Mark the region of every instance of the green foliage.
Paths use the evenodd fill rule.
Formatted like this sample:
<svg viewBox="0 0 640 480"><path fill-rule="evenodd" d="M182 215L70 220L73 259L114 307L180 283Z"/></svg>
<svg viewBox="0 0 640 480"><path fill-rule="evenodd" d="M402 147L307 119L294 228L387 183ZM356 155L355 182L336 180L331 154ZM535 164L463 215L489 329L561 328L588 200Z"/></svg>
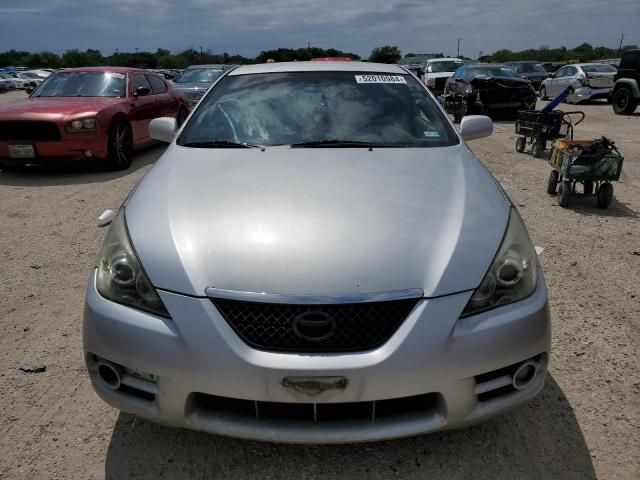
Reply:
<svg viewBox="0 0 640 480"><path fill-rule="evenodd" d="M289 61L304 61L319 57L349 57L355 60L361 60L359 55L334 49L325 49L314 47L294 49L282 48L260 52L255 58L249 58L238 55L232 55L226 52L220 54L193 48L174 53L167 49L159 48L154 52L121 52L105 57L98 49L89 49L82 51L75 49L68 50L61 55L48 51L36 52L20 51L13 49L0 53L0 66L22 66L30 68L53 68L109 65L148 68L182 68L196 64L240 64L263 63L270 59L280 62ZM543 62L565 62L569 60L577 60L586 61L619 57L620 51L606 47L594 47L586 42L572 49L543 46L537 49L529 49L517 52L506 49L482 57L482 61L499 62L526 60L535 60ZM397 63L403 56L398 46L387 46L374 48L367 60L382 63ZM625 45L621 50L637 49L637 45ZM413 57L415 53L408 53L405 57Z"/></svg>
<svg viewBox="0 0 640 480"><path fill-rule="evenodd" d="M506 49L500 50L488 56L482 58L486 61L499 63L510 61L522 61L531 60L543 62L566 62L570 60L589 61L620 57L620 53L617 48L599 47L594 47L588 43L584 43L572 49L568 49L564 46L559 48L550 48L547 46L543 46L537 49L529 49L517 52ZM635 45L627 45L622 48L622 50L637 48Z"/></svg>
<svg viewBox="0 0 640 480"><path fill-rule="evenodd" d="M281 48L274 50L263 51L254 59L258 63L263 63L270 59L272 59L277 62L296 61L308 61L314 58L335 57L349 57L355 60L359 60L361 58L356 54L335 49L325 49L314 47L310 48L289 49Z"/></svg>
<svg viewBox="0 0 640 480"><path fill-rule="evenodd" d="M375 48L370 52L369 61L373 62L395 64L402 58L402 54L400 50L397 46L386 46Z"/></svg>

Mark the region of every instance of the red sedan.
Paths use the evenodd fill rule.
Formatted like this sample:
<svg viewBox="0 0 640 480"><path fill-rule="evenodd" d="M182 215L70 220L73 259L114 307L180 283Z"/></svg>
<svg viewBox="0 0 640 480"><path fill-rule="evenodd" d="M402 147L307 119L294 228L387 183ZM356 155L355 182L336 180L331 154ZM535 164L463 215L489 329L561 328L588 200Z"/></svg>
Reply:
<svg viewBox="0 0 640 480"><path fill-rule="evenodd" d="M110 169L126 169L131 165L133 150L154 141L149 137L148 126L152 118L169 116L176 117L179 124L187 117L187 103L180 93L159 76L146 70L111 67L93 67L68 69L54 73L25 99L0 104L0 169L9 169L57 158L80 160L92 158L103 160Z"/></svg>

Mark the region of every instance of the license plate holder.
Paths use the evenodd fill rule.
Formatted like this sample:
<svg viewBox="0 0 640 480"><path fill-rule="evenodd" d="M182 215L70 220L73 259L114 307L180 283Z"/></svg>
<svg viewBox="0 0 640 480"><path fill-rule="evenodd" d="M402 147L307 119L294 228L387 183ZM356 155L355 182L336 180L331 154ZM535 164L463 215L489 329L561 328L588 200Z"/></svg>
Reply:
<svg viewBox="0 0 640 480"><path fill-rule="evenodd" d="M9 145L9 157L18 159L25 158L35 158L35 149L33 145Z"/></svg>

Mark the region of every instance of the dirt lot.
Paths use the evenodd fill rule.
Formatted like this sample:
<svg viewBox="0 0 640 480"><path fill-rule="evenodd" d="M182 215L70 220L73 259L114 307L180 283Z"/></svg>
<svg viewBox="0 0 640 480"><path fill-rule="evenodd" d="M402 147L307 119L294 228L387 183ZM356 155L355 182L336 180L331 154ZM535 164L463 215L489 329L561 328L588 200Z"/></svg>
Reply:
<svg viewBox="0 0 640 480"><path fill-rule="evenodd" d="M542 160L514 152L513 124L499 122L492 137L471 143L473 150L501 182L522 213L535 244L545 248L542 258L549 288L554 330L552 364L543 394L526 407L485 424L469 429L375 444L339 446L287 446L241 441L158 426L115 411L100 401L93 392L83 366L81 340L81 320L84 286L105 232L95 227L97 217L105 208L117 208L129 190L163 152L160 146L137 155L133 167L125 173L105 173L96 165L78 165L55 169L32 168L20 173L0 173L0 479L249 478L368 478L485 478L640 479L640 227L640 112L628 117L615 116L608 105L597 103L583 106L588 116L577 137L613 136L626 158L628 178L615 186L615 201L607 211L595 209L593 198L576 199L568 209L558 208L556 199L544 193L549 166ZM17 370L21 363L46 364L46 373L27 374ZM10 101L21 93L0 95L0 102Z"/></svg>

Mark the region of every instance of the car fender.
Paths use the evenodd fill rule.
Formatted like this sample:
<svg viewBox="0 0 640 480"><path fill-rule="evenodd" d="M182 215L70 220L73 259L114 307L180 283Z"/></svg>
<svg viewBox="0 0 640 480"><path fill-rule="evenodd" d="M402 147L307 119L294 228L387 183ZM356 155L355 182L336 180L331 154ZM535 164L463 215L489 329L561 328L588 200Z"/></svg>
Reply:
<svg viewBox="0 0 640 480"><path fill-rule="evenodd" d="M628 78L621 78L615 82L614 91L623 86L628 86L632 90L633 94L636 98L640 98L640 88L636 79Z"/></svg>

